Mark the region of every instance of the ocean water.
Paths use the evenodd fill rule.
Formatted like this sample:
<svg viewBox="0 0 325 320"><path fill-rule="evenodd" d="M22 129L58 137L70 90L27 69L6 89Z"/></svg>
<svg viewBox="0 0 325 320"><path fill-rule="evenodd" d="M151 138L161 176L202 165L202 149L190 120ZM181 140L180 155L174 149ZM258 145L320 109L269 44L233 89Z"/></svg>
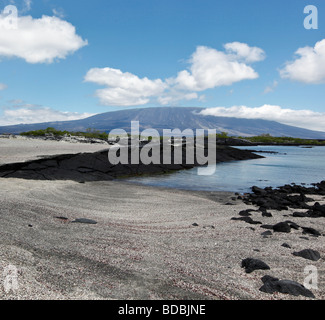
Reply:
<svg viewBox="0 0 325 320"><path fill-rule="evenodd" d="M236 161L218 164L215 174L210 176L198 176L196 168L189 170L180 171L175 173L149 177L139 177L126 180L129 182L136 183L152 186L156 186L174 188L188 190L211 191L226 191L243 193L250 192L252 186L267 187L267 186L276 187L292 183L308 185L325 180L325 147L318 147L308 148L288 146L256 146L252 147L237 147L240 149L277 152L275 154L255 152L265 157L264 159L258 159L242 161Z"/></svg>

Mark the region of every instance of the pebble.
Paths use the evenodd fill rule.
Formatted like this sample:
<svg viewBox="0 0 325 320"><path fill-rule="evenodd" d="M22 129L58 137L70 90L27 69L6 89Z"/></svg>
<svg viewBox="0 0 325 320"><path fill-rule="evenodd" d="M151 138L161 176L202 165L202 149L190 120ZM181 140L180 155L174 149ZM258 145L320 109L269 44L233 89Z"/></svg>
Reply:
<svg viewBox="0 0 325 320"><path fill-rule="evenodd" d="M77 219L71 222L74 223L89 224L97 224L97 222L93 220L89 219L82 218L78 219Z"/></svg>

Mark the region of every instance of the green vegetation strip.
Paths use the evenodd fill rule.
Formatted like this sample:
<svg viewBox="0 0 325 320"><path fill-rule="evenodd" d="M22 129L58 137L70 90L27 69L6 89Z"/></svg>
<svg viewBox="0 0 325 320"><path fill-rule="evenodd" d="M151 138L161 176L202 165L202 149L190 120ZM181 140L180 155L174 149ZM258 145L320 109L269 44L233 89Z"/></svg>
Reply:
<svg viewBox="0 0 325 320"><path fill-rule="evenodd" d="M222 139L241 139L249 141L256 144L256 143L272 145L314 145L325 146L325 141L320 140L304 139L288 137L274 137L268 134L263 134L258 136L248 137L234 136L230 136L225 132L217 134L217 138ZM48 129L32 131L21 133L22 136L30 136L34 137L51 135L56 136L63 136L67 135L74 136L78 136L88 138L107 140L108 138L108 133L97 131L99 130L88 129L84 132L78 132L60 131L50 127Z"/></svg>
<svg viewBox="0 0 325 320"><path fill-rule="evenodd" d="M49 127L48 129L32 131L21 133L22 136L38 137L52 135L57 137L60 136L70 135L71 136L78 136L88 138L98 139L107 140L108 138L108 134L104 132L102 132L95 130L89 129L88 128L86 132L77 132L61 131L57 130L54 128Z"/></svg>

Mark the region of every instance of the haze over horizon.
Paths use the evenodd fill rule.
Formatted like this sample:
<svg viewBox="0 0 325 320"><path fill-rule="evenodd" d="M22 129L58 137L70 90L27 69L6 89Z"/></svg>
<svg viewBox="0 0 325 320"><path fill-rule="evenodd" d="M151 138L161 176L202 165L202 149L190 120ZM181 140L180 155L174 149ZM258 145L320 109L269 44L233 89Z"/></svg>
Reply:
<svg viewBox="0 0 325 320"><path fill-rule="evenodd" d="M199 107L204 108L203 115L270 120L293 126L319 131L325 131L324 87L325 83L325 41L324 36L325 2L318 0L308 1L302 0L282 2L278 0L272 2L240 1L200 1L196 0L174 1L141 0L136 2L128 0L112 1L95 0L78 3L64 1L0 0L0 12L10 4L18 8L17 29L7 28L5 13L0 14L0 126L24 123L35 123L83 119L95 114L111 111L163 106ZM318 10L318 29L305 29L304 24L305 15L304 8L308 5L314 5Z"/></svg>

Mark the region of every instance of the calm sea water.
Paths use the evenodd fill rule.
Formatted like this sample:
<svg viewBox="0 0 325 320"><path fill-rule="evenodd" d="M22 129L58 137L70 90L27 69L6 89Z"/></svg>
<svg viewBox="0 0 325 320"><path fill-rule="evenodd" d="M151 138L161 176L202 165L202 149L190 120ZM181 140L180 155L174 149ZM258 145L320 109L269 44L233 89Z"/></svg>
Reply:
<svg viewBox="0 0 325 320"><path fill-rule="evenodd" d="M269 151L276 152L278 154L258 153L266 158L262 159L230 162L218 164L217 169L215 174L211 176L197 176L197 169L187 170L165 175L127 179L127 181L147 185L175 188L189 190L214 191L249 192L251 187L255 185L261 187L265 187L269 186L276 187L292 183L309 185L309 184L325 180L325 147L304 148L300 147L276 146L255 146L253 147L237 147L240 149L247 149L261 151Z"/></svg>

